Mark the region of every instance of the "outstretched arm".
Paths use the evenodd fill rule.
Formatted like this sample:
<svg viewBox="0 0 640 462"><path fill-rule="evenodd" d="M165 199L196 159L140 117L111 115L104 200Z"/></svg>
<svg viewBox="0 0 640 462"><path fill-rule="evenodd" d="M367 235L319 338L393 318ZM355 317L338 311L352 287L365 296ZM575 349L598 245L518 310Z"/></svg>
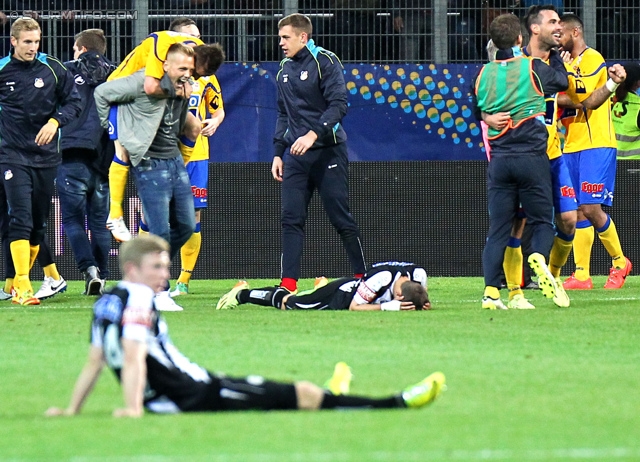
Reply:
<svg viewBox="0 0 640 462"><path fill-rule="evenodd" d="M48 409L45 414L48 416L75 415L79 413L86 399L92 391L94 386L98 379L104 366L103 351L102 347L92 346L91 345L87 361L76 382L69 405L64 409L53 407Z"/></svg>
<svg viewBox="0 0 640 462"><path fill-rule="evenodd" d="M121 382L125 404L125 408L114 410L113 417L139 417L143 415L143 395L146 382L146 363L147 347L145 343L127 338L122 338L122 344L124 355L124 363L121 372Z"/></svg>

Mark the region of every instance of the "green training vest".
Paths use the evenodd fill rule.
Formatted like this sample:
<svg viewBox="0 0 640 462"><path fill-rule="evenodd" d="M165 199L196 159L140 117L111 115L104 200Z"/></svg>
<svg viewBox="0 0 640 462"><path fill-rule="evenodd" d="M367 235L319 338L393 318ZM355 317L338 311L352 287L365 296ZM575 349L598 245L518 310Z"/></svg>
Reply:
<svg viewBox="0 0 640 462"><path fill-rule="evenodd" d="M518 57L507 60L490 62L485 65L476 83L477 106L485 113L492 114L499 112L509 112L513 123L501 132L489 127L488 132L489 139L498 137L509 129L518 125L523 121L544 114L546 108L544 96L538 91L533 82L535 76L532 70L532 60L525 57Z"/></svg>
<svg viewBox="0 0 640 462"><path fill-rule="evenodd" d="M640 112L640 97L636 94L629 92L625 100L615 103L612 109L612 120L616 134L617 144L617 154L618 158L629 159L640 159L640 129L638 126L638 116Z"/></svg>

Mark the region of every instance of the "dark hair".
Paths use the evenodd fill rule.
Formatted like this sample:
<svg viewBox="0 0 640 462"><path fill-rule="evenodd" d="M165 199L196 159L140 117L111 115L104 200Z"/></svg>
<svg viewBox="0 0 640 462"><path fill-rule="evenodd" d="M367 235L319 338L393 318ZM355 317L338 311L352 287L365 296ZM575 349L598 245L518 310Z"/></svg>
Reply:
<svg viewBox="0 0 640 462"><path fill-rule="evenodd" d="M97 52L104 55L106 53L107 43L103 29L87 29L75 35L75 40L77 48L85 47L89 51Z"/></svg>
<svg viewBox="0 0 640 462"><path fill-rule="evenodd" d="M278 29L288 25L297 30L306 33L310 37L313 29L311 21L308 16L299 13L295 13L282 18L278 23Z"/></svg>
<svg viewBox="0 0 640 462"><path fill-rule="evenodd" d="M428 294L426 290L420 283L413 281L406 281L401 284L400 289L403 297L402 301L408 302L412 302L416 309L417 310L422 310L425 304L429 302Z"/></svg>
<svg viewBox="0 0 640 462"><path fill-rule="evenodd" d="M195 59L196 67L200 67L204 68L203 76L207 76L215 74L224 61L225 59L225 54L220 43L215 43L210 45L199 45L194 48L196 58Z"/></svg>
<svg viewBox="0 0 640 462"><path fill-rule="evenodd" d="M181 28L186 26L197 25L194 20L191 19L186 17L177 17L170 23L169 28L170 31L180 32Z"/></svg>
<svg viewBox="0 0 640 462"><path fill-rule="evenodd" d="M626 78L617 88L615 93L616 101L622 101L626 99L628 93L632 91L632 87L640 80L640 63L630 62L623 65L626 72Z"/></svg>
<svg viewBox="0 0 640 462"><path fill-rule="evenodd" d="M494 19L490 25L490 36L496 46L500 49L508 49L516 45L518 38L522 33L520 21L517 16L510 14L502 14Z"/></svg>
<svg viewBox="0 0 640 462"><path fill-rule="evenodd" d="M584 24L582 20L576 15L571 13L568 13L561 16L560 21L564 23L568 23L572 24L576 27L579 27L583 32L584 30Z"/></svg>
<svg viewBox="0 0 640 462"><path fill-rule="evenodd" d="M524 19L524 24L529 35L531 35L531 27L534 23L540 25L542 20L539 14L543 11L553 11L557 13L557 11L554 5L549 4L547 5L534 5L530 7Z"/></svg>

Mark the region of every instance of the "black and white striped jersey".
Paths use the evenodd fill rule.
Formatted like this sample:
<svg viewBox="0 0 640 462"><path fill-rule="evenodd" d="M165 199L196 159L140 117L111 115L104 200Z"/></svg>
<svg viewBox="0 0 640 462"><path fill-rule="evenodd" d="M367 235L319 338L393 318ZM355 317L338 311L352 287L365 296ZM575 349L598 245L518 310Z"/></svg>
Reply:
<svg viewBox="0 0 640 462"><path fill-rule="evenodd" d="M427 275L425 269L413 263L405 262L390 261L373 264L360 281L356 281L354 299L357 304L379 304L390 301L394 299L393 286L398 279L403 276L409 277L410 280L420 283L423 287L427 288Z"/></svg>
<svg viewBox="0 0 640 462"><path fill-rule="evenodd" d="M148 351L146 360L147 372L147 385L145 389L144 404L150 410L156 412L177 412L193 408L208 391L208 384L212 381L208 371L190 361L178 351L169 338L167 325L154 306L154 293L148 286L122 281L113 289L104 294L95 304L91 332L91 345L103 348L105 362L114 371L119 381L124 358L121 339L125 338L146 343Z"/></svg>

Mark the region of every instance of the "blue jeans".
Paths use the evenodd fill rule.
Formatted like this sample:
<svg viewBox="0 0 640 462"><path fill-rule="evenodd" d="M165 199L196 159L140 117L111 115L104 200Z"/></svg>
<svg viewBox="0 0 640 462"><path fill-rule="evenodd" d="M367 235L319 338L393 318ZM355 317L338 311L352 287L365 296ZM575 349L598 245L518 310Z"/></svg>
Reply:
<svg viewBox="0 0 640 462"><path fill-rule="evenodd" d="M63 162L58 168L57 179L57 188L60 201L63 225L80 271L85 272L89 266L98 267L101 278L105 279L109 276L108 260L111 244L111 236L105 225L109 210L109 193L108 180L99 175L86 164L80 161ZM85 230L85 215L88 229L91 233L91 242Z"/></svg>
<svg viewBox="0 0 640 462"><path fill-rule="evenodd" d="M160 236L169 242L171 247L171 259L175 256L182 246L191 236L195 227L195 212L190 180L181 156L170 159L158 159L154 158L142 160L138 165L131 168L142 204L144 216L150 233Z"/></svg>

